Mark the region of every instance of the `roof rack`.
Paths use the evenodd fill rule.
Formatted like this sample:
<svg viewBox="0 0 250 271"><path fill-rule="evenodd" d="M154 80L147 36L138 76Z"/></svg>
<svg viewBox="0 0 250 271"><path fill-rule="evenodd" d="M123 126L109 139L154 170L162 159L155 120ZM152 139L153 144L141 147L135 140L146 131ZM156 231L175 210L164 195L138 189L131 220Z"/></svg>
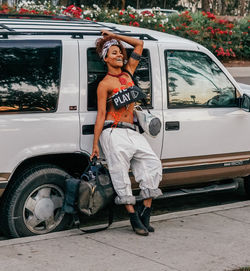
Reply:
<svg viewBox="0 0 250 271"><path fill-rule="evenodd" d="M8 39L8 36L25 35L45 35L52 36L50 35L59 36L67 36L72 35L70 36L74 39L83 39L84 36L101 36L101 32L100 31L92 32L59 32L61 31L55 32L28 32L15 31L11 32L0 32L0 39ZM147 34L137 33L127 33L125 31L122 35L134 37L137 37L142 40L152 40L157 41L157 39L156 39L151 36Z"/></svg>
<svg viewBox="0 0 250 271"><path fill-rule="evenodd" d="M30 18L37 19L54 20L73 21L82 21L82 19L74 18L69 16L63 15L45 15L27 14L10 13L8 14L0 14L0 18L6 18L10 19L11 18L17 19Z"/></svg>
<svg viewBox="0 0 250 271"><path fill-rule="evenodd" d="M6 39L10 36L17 35L57 35L70 36L75 39L83 39L84 36L101 36L101 30L104 29L111 31L115 33L124 35L129 36L137 37L143 40L157 40L151 36L147 34L137 33L132 33L128 31L121 30L117 27L104 24L97 22L90 21L85 19L80 19L72 18L68 16L52 16L36 15L4 14L0 14L0 39Z"/></svg>

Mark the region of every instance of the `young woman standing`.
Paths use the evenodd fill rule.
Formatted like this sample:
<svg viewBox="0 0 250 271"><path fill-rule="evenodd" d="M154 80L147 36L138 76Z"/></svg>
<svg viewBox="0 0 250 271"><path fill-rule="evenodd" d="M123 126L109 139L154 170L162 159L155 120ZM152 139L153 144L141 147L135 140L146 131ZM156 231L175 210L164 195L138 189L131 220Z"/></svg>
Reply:
<svg viewBox="0 0 250 271"><path fill-rule="evenodd" d="M131 95L130 91L134 84L130 75L133 75L139 62L143 49L143 41L135 38L115 34L104 29L102 32L103 38L98 39L96 43L97 52L101 58L107 65L108 72L102 81L98 84L97 95L98 112L95 125L93 147L91 159L95 156L99 157L99 151L98 142L100 141L101 146L106 159L114 188L117 194L115 201L116 204L124 204L129 214L132 227L137 234L146 236L150 232L155 230L149 225L152 200L162 194L161 190L158 188L162 175L162 169L160 160L153 151L144 136L138 132L138 128L134 123L134 101L130 100ZM133 209L136 202L132 193L131 184L128 172L130 167L141 190L140 194L143 199L143 203L137 210ZM126 42L135 48L127 61L126 51L121 42ZM125 101L126 105L122 106Z"/></svg>

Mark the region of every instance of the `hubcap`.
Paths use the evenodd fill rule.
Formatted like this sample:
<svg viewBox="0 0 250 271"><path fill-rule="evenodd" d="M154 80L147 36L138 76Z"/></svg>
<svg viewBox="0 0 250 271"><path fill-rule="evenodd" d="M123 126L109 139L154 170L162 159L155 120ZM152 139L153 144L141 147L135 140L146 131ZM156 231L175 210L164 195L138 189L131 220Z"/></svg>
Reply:
<svg viewBox="0 0 250 271"><path fill-rule="evenodd" d="M34 213L36 217L40 220L46 220L53 215L54 208L54 204L52 200L48 198L44 198L44 199L39 200L35 207Z"/></svg>
<svg viewBox="0 0 250 271"><path fill-rule="evenodd" d="M28 197L24 205L23 212L24 223L30 231L36 234L42 234L50 232L58 226L62 220L64 215L61 210L63 204L64 196L62 189L58 186L51 184L47 184L40 186L31 193Z"/></svg>

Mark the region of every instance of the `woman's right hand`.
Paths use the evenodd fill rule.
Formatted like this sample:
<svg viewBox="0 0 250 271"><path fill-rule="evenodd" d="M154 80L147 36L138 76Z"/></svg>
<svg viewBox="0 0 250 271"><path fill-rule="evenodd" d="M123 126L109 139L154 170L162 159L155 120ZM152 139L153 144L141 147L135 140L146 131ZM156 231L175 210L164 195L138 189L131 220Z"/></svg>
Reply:
<svg viewBox="0 0 250 271"><path fill-rule="evenodd" d="M108 36L114 38L116 36L113 32L106 30L101 30L102 36L105 37L106 36L107 37Z"/></svg>
<svg viewBox="0 0 250 271"><path fill-rule="evenodd" d="M93 158L95 155L99 160L99 149L98 145L94 146L93 145L92 153L90 157L91 162Z"/></svg>

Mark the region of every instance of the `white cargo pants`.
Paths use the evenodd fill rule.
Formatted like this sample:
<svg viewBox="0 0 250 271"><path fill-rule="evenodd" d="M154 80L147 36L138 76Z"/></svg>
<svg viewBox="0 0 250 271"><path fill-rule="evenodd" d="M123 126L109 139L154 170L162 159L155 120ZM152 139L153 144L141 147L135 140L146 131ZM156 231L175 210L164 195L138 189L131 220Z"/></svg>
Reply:
<svg viewBox="0 0 250 271"><path fill-rule="evenodd" d="M109 128L102 131L100 138L100 143L107 162L113 185L117 195L115 202L117 204L136 204L135 198L132 193L131 182L129 176L129 170L130 166L136 181L138 182L141 190L140 195L143 199L151 198L155 198L163 194L158 187L162 177L162 169L161 162L152 149L144 136L134 130L127 128Z"/></svg>

